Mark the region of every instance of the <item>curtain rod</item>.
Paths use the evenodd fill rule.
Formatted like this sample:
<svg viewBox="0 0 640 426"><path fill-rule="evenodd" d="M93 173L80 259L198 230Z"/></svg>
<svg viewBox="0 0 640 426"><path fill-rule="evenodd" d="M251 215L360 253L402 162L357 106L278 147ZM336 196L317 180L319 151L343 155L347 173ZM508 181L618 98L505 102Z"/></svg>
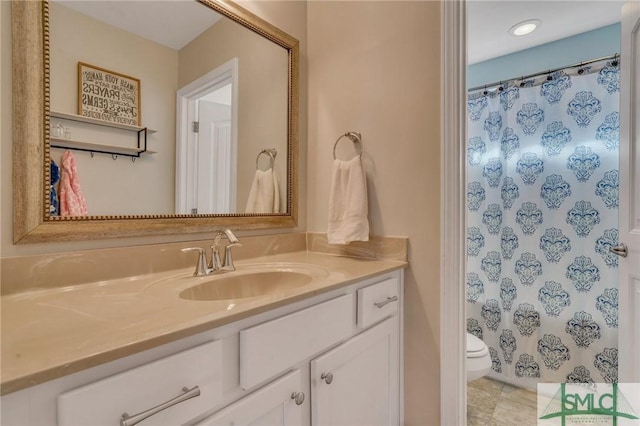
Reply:
<svg viewBox="0 0 640 426"><path fill-rule="evenodd" d="M517 77L499 81L489 84L485 84L471 88L467 90L469 92L485 88L489 88L494 86L501 85L507 82L514 80L521 80L523 81L528 79L546 74L551 74L558 71L570 68L582 67L590 64L602 61L619 58L619 54L617 53L611 55L578 63L571 65L548 70L535 73L527 75L521 77Z"/></svg>

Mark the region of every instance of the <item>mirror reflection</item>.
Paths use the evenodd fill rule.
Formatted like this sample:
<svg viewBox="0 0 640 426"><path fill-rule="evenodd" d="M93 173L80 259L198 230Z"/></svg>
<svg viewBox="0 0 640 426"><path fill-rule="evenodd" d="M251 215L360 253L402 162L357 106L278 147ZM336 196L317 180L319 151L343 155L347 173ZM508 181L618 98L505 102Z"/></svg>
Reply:
<svg viewBox="0 0 640 426"><path fill-rule="evenodd" d="M75 214L97 216L202 214L285 213L287 204L288 147L288 53L285 48L196 2L178 1L50 1L50 130L51 158L60 169L60 182L53 182L60 204L51 199L52 214L73 214L63 208L63 196L82 195L87 211Z"/></svg>

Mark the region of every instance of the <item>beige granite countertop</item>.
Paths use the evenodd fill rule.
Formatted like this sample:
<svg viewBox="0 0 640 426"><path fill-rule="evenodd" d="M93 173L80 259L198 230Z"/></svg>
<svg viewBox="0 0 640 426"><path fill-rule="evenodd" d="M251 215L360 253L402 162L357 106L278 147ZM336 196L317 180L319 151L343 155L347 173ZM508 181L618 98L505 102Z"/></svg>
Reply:
<svg viewBox="0 0 640 426"><path fill-rule="evenodd" d="M2 317L1 380L1 391L3 395L155 347L344 286L363 279L406 267L406 262L394 260L380 260L339 256L304 251L252 258L236 262L237 271L225 274L240 274L266 263L283 268L307 267L313 276L311 282L300 287L264 296L223 301L191 301L178 297L181 291L213 276L203 278L193 277L193 268L188 268L59 288L34 290L3 296L1 300Z"/></svg>

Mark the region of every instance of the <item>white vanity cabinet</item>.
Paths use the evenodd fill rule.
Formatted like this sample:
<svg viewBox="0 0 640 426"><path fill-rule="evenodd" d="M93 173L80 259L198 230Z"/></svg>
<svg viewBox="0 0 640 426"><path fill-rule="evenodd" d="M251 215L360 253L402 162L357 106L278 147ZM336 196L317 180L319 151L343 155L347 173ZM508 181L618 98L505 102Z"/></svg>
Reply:
<svg viewBox="0 0 640 426"><path fill-rule="evenodd" d="M305 425L398 425L402 423L402 270L396 270L286 305L186 338L4 396L0 400L4 424L27 426L54 425L118 425L124 413L134 415L179 396L184 388L199 387L201 395L174 405L137 423L141 426L158 425Z"/></svg>
<svg viewBox="0 0 640 426"><path fill-rule="evenodd" d="M391 426L401 424L400 359L401 355L400 344L399 312L401 287L399 276L392 276L317 305L240 331L240 383L244 389L250 388L288 368L296 368L293 372L281 379L276 380L198 425L309 425L309 418L299 418L303 407L294 407L294 400L300 404L310 403L311 426L357 425L376 426ZM310 372L308 389L291 377L296 377L305 369ZM277 390L279 382L292 380L299 388L289 388L289 393Z"/></svg>

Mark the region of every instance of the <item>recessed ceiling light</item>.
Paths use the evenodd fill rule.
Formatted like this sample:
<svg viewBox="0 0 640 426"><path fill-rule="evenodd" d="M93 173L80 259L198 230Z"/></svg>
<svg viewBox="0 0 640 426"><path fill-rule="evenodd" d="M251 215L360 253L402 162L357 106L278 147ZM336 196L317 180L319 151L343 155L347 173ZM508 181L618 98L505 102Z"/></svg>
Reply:
<svg viewBox="0 0 640 426"><path fill-rule="evenodd" d="M537 19L531 19L516 24L509 29L509 33L515 36L521 36L526 35L531 33L541 26L541 21Z"/></svg>

